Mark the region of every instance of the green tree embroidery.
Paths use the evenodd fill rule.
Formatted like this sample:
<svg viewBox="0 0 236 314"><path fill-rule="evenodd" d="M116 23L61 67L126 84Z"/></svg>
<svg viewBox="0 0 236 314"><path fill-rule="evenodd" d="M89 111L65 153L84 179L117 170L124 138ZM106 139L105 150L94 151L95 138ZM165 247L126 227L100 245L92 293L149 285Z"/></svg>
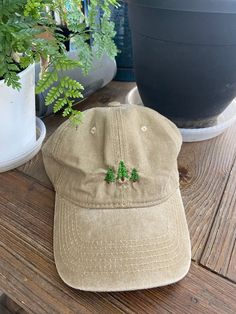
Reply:
<svg viewBox="0 0 236 314"><path fill-rule="evenodd" d="M105 181L108 183L115 182L115 173L113 169L111 168L109 168L107 172L105 177Z"/></svg>
<svg viewBox="0 0 236 314"><path fill-rule="evenodd" d="M125 178L129 179L127 178L129 178L128 171L123 161L120 161L118 170L117 174L117 178L116 179L118 180L125 181Z"/></svg>
<svg viewBox="0 0 236 314"><path fill-rule="evenodd" d="M130 176L130 181L135 182L139 180L139 176L138 172L136 168L133 168Z"/></svg>

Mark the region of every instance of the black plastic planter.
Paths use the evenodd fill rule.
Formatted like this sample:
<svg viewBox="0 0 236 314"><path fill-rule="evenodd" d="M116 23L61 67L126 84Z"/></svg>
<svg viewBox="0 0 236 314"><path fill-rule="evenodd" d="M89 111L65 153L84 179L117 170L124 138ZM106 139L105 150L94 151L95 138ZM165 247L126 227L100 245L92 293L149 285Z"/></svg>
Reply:
<svg viewBox="0 0 236 314"><path fill-rule="evenodd" d="M115 80L122 81L135 81L133 65L132 47L131 38L131 33L129 25L128 16L128 6L126 2L122 0L119 1L120 6L112 8L111 20L115 23L115 28L116 34L114 40L119 52L116 58L117 68L117 72Z"/></svg>
<svg viewBox="0 0 236 314"><path fill-rule="evenodd" d="M129 17L132 34L136 80L141 97L145 105L158 111L172 120L180 127L202 127L214 124L216 118L236 96L236 0L127 0L129 5Z"/></svg>

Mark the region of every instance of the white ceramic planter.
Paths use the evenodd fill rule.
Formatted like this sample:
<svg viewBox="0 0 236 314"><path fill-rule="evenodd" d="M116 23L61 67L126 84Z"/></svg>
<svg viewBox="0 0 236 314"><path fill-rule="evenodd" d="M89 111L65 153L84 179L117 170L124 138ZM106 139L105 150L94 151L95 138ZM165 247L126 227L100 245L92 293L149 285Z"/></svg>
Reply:
<svg viewBox="0 0 236 314"><path fill-rule="evenodd" d="M36 130L35 107L35 72L34 65L32 65L20 73L20 80L22 87L20 91L18 91L6 85L2 79L0 82L0 163L17 158L17 156L24 154L29 148L35 144L36 140Z"/></svg>

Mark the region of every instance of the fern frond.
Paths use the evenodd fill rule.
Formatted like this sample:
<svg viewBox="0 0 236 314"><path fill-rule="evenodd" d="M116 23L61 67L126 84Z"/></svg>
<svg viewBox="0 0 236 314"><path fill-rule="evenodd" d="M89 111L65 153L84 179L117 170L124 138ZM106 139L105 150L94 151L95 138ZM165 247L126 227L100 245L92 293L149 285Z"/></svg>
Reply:
<svg viewBox="0 0 236 314"><path fill-rule="evenodd" d="M84 116L82 112L77 110L72 109L71 114L70 112L70 116L69 118L73 126L77 127L77 125L81 123L83 119L83 115Z"/></svg>
<svg viewBox="0 0 236 314"><path fill-rule="evenodd" d="M77 68L81 68L86 75L91 68L93 61L93 50L100 57L105 53L112 57L116 55L117 51L113 41L114 33L114 25L110 20L111 13L110 5L117 5L118 0L89 0L90 5L87 12L83 12L83 0L60 0L56 1L42 0L5 0L0 2L0 79L4 79L7 85L18 89L21 87L18 73L31 64L40 60L45 60L46 62L41 62L41 68L40 79L36 88L37 93L47 91L46 104L53 104L55 112L63 109L63 115L69 117L74 124L81 120L82 114L72 108L75 99L82 99L83 88L81 84L67 77L62 77L61 72ZM66 54L64 42L70 37L73 37L74 44L78 50L78 60L70 59ZM73 34L67 38L61 34L61 29L56 25L56 21L53 17L52 12L59 14L63 22Z"/></svg>
<svg viewBox="0 0 236 314"><path fill-rule="evenodd" d="M62 97L58 99L57 100L54 105L53 108L53 112L55 113L62 109L67 103L67 99L66 99Z"/></svg>
<svg viewBox="0 0 236 314"><path fill-rule="evenodd" d="M10 86L14 88L15 89L20 90L21 86L21 84L19 80L21 79L19 77L15 72L9 71L5 74L4 78L4 82L8 85L7 86L11 87Z"/></svg>
<svg viewBox="0 0 236 314"><path fill-rule="evenodd" d="M77 35L73 37L74 41L75 42L73 42L78 51L78 56L81 66L80 66L83 71L83 72L86 76L88 74L93 62L93 53L90 46L86 41L82 35Z"/></svg>
<svg viewBox="0 0 236 314"><path fill-rule="evenodd" d="M45 101L47 105L51 105L54 102L63 94L63 90L58 87L52 87L47 94Z"/></svg>
<svg viewBox="0 0 236 314"><path fill-rule="evenodd" d="M58 80L58 74L54 71L48 71L44 73L39 81L37 86L36 87L36 93L41 93L48 89L52 84Z"/></svg>

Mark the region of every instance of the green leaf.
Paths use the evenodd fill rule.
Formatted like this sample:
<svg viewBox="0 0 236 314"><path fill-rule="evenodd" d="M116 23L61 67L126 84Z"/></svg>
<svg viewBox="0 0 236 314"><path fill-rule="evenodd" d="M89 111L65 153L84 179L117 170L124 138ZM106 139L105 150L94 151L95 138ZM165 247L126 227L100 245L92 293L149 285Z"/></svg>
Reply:
<svg viewBox="0 0 236 314"><path fill-rule="evenodd" d="M56 1L42 0L5 0L0 2L0 78L3 78L8 86L18 89L20 88L20 83L18 73L31 64L40 60L42 65L41 69L40 78L36 91L38 94L47 90L46 103L55 105L54 110L56 111L63 110L63 115L70 117L71 121L75 124L82 120L82 114L72 108L75 99L81 99L83 88L81 84L69 78L63 78L61 72L76 68L81 68L85 74L90 71L93 61L93 48L100 57L105 53L112 57L116 56L117 50L113 41L114 33L114 25L110 20L111 11L109 6L118 4L117 0L90 0L89 10L87 15L82 12L82 0L60 0ZM70 36L78 49L78 56L79 60L72 60L67 56L64 43L67 38L61 34L56 22L53 18L52 12L56 12L60 17L63 24L67 26L72 33ZM42 36L46 34L50 36L43 38Z"/></svg>
<svg viewBox="0 0 236 314"><path fill-rule="evenodd" d="M86 35L77 35L73 38L74 40L74 44L75 46L78 50L78 56L80 63L82 69L84 74L86 75L88 74L93 62L93 53L89 44L87 43L85 38L83 37Z"/></svg>
<svg viewBox="0 0 236 314"><path fill-rule="evenodd" d="M7 86L11 87L10 86L14 88L15 89L20 90L21 86L21 83L19 81L20 79L18 75L14 72L8 72L5 74L5 78L4 81L7 85Z"/></svg>
<svg viewBox="0 0 236 314"><path fill-rule="evenodd" d="M36 87L36 93L41 93L48 89L56 80L57 82L58 77L56 72L52 71L48 71L43 74Z"/></svg>
<svg viewBox="0 0 236 314"><path fill-rule="evenodd" d="M73 126L77 127L79 123L80 124L82 122L83 118L83 113L80 111L76 110L72 110L70 117L70 120Z"/></svg>

